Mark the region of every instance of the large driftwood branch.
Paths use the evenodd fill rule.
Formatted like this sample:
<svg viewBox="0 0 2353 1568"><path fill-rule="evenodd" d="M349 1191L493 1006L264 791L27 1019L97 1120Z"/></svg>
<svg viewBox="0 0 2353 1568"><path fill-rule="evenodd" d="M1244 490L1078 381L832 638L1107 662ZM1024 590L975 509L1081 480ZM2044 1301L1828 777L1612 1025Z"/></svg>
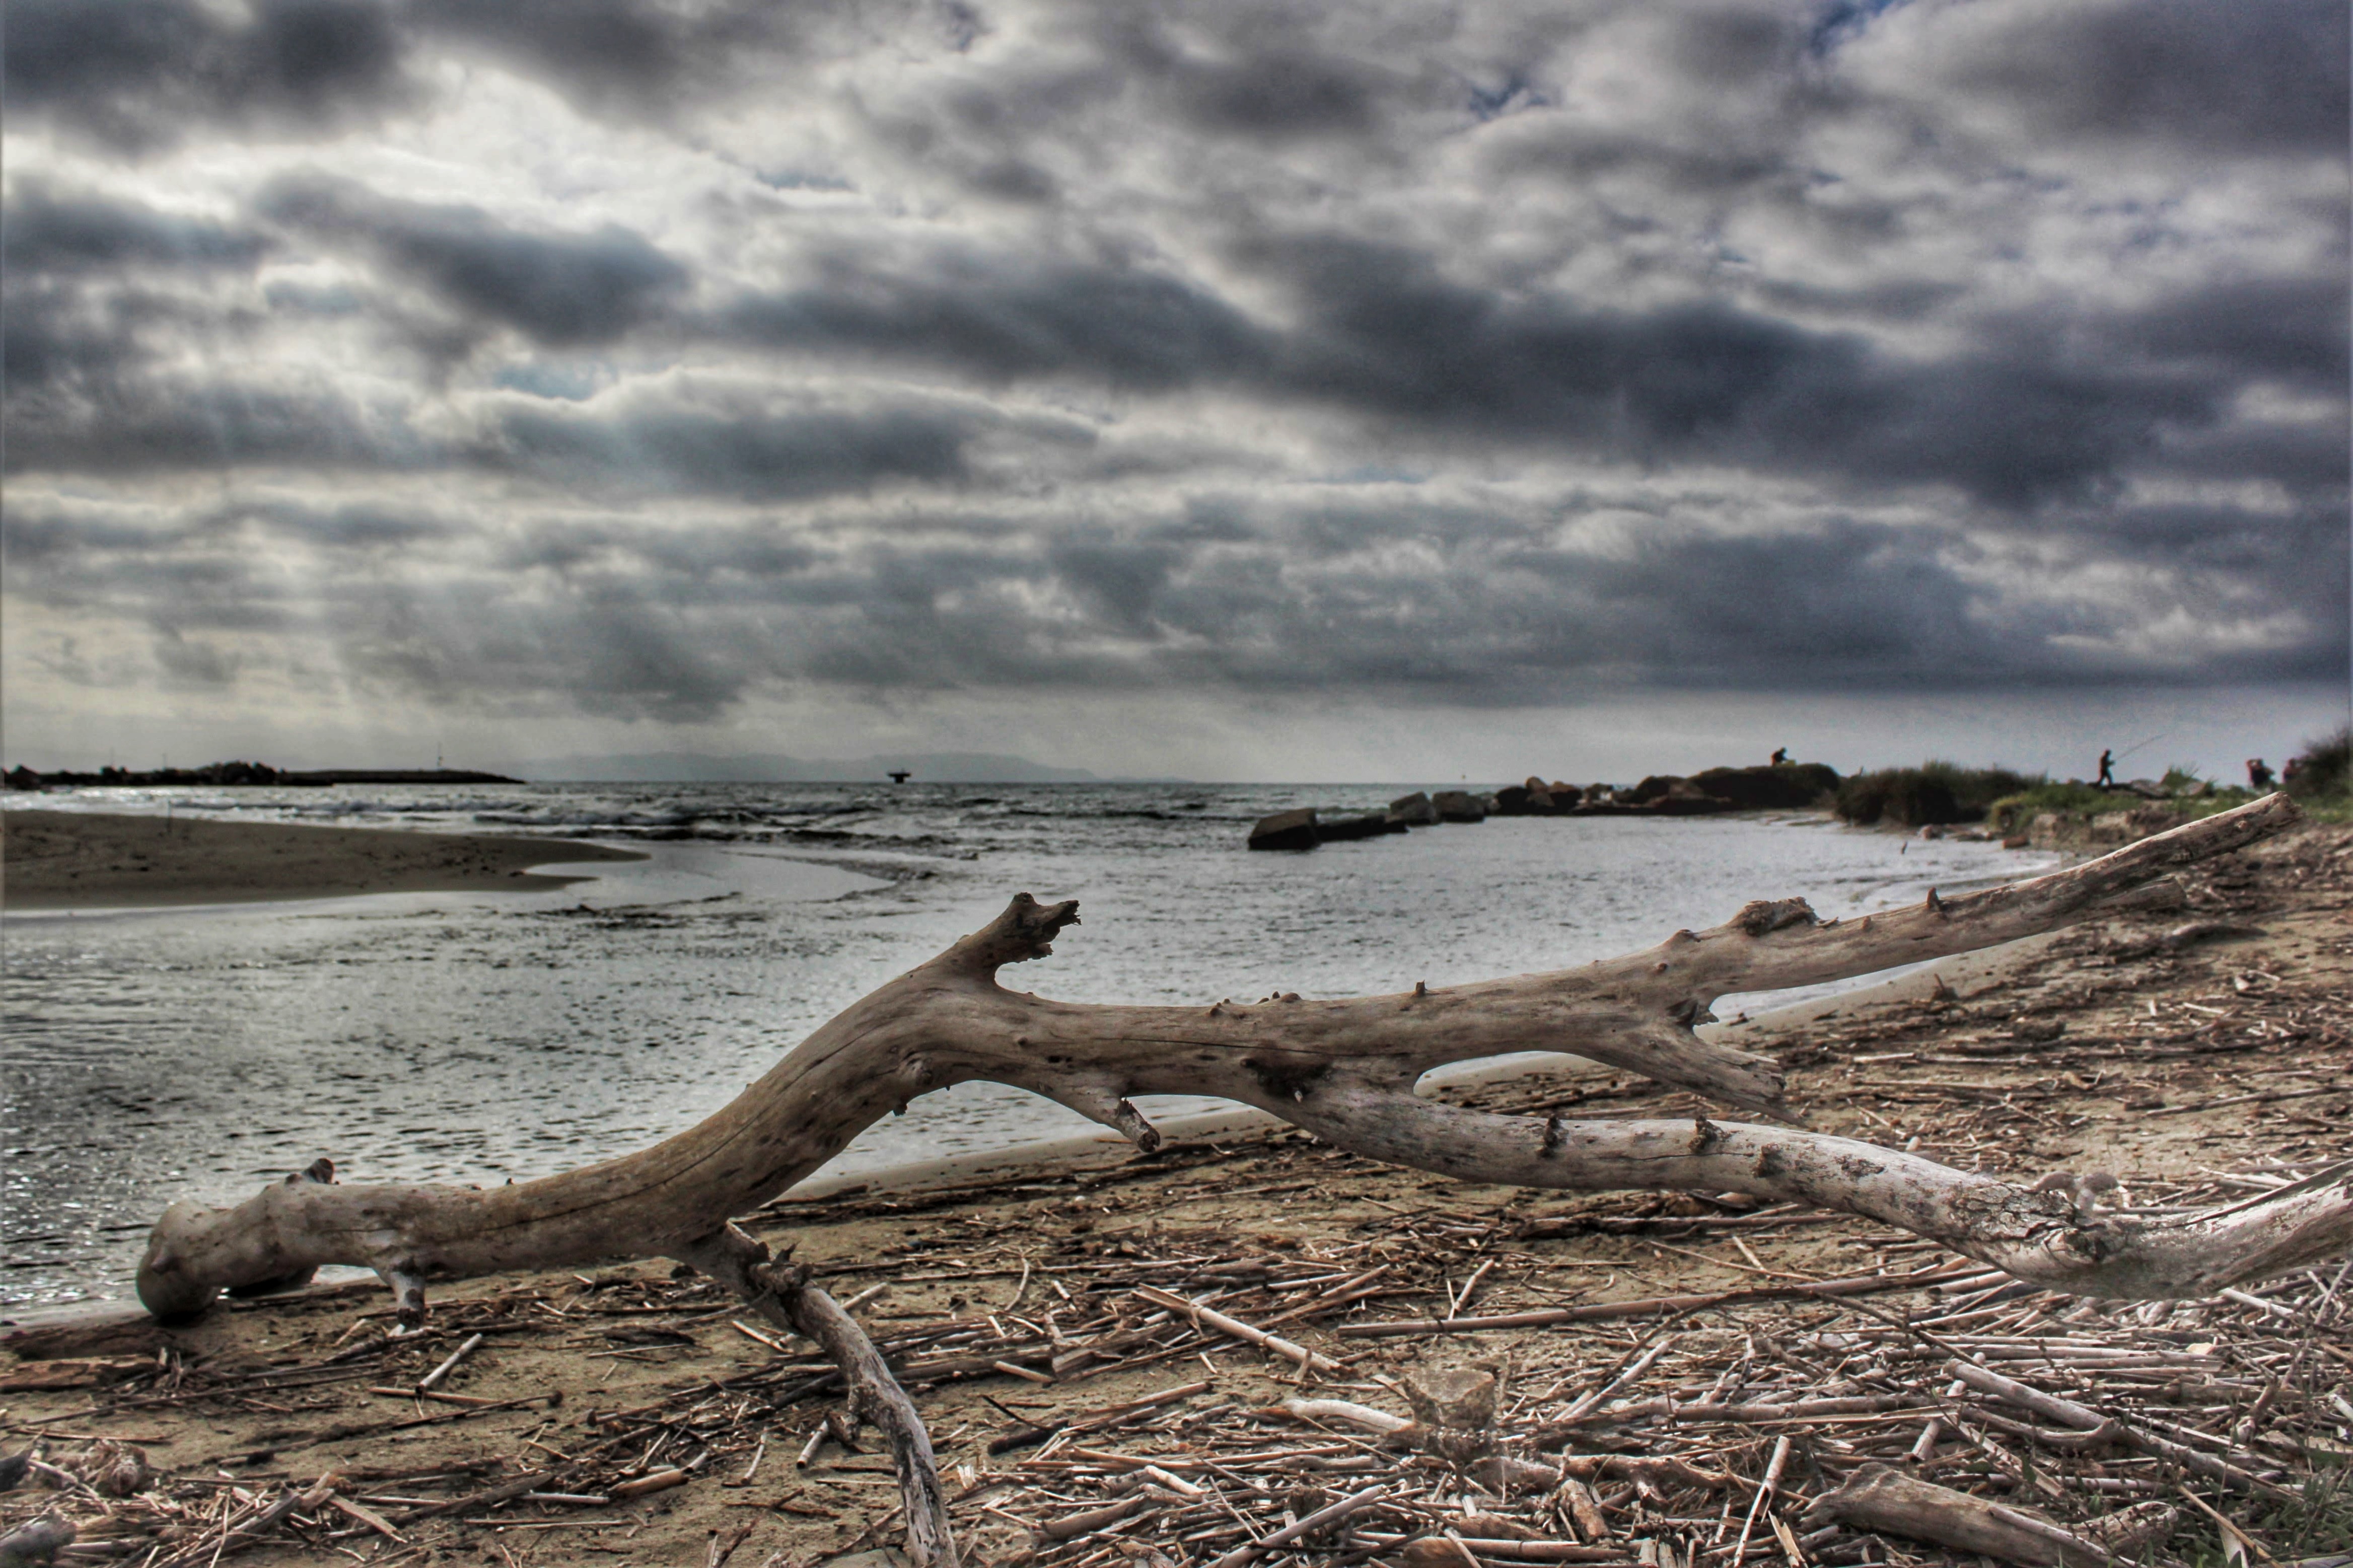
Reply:
<svg viewBox="0 0 2353 1568"><path fill-rule="evenodd" d="M342 1184L293 1177L228 1210L174 1204L156 1225L138 1279L142 1301L161 1315L199 1310L221 1289L285 1279L328 1262L376 1268L420 1310L417 1280L572 1265L617 1256L680 1257L817 1169L866 1126L920 1093L981 1078L1032 1089L1155 1147L1159 1140L1129 1099L1148 1092L1222 1096L1261 1107L1346 1148L1464 1177L1564 1188L1689 1187L1798 1198L1897 1224L2042 1282L2083 1293L2156 1298L2195 1293L2299 1267L2353 1245L2353 1173L2339 1171L2189 1221L2132 1221L2103 1215L2067 1192L2021 1187L1863 1143L1780 1127L1712 1122L1580 1121L1482 1114L1438 1106L1411 1092L1423 1072L1449 1062L1530 1049L1568 1052L1753 1108L1781 1109L1780 1076L1768 1059L1704 1043L1692 1030L1717 995L1834 979L2010 941L2116 910L2179 901L2163 872L2265 837L2298 819L2293 804L2276 795L2051 877L1850 921L1819 921L1800 900L1750 904L1722 928L1676 933L1651 951L1566 971L1380 997L1183 1007L1068 1005L1002 988L999 967L1045 956L1077 909L1017 896L999 919L826 1023L733 1102L697 1126L641 1152L544 1179L491 1188Z"/></svg>
<svg viewBox="0 0 2353 1568"><path fill-rule="evenodd" d="M1220 1096L1256 1105L1352 1152L1461 1177L1553 1188L1736 1190L1856 1213L1905 1227L2039 1283L2079 1293L2153 1299L2207 1293L2353 1248L2353 1163L2231 1207L2162 1220L2100 1213L2081 1185L2019 1185L1865 1143L1782 1125L1514 1117L1442 1107L1413 1093L1422 1073L1449 1062L1534 1049L1572 1053L1789 1121L1776 1063L1703 1040L1693 1030L1720 995L1833 980L2008 942L2113 912L2179 903L2164 872L2267 837L2298 819L2293 804L2276 795L2058 874L1902 911L1823 922L1800 900L1750 903L1722 928L1675 933L1653 950L1571 970L1381 997L1307 1001L1294 994L1191 1008L1069 1005L1003 988L1001 966L1045 957L1078 908L1017 896L998 919L826 1023L730 1105L695 1127L640 1152L545 1179L487 1189L334 1184L325 1161L230 1209L176 1203L156 1224L138 1279L141 1300L162 1316L200 1311L219 1292L296 1281L326 1262L374 1267L394 1289L403 1320L422 1320L424 1281L632 1256L677 1258L713 1274L774 1321L812 1336L844 1367L860 1415L890 1436L907 1501L910 1547L923 1564L955 1563L935 1468L919 1419L856 1324L803 1276L729 1224L817 1170L874 1120L924 1092L984 1078L1033 1090L1116 1129L1148 1151L1160 1142L1130 1097L1158 1092Z"/></svg>

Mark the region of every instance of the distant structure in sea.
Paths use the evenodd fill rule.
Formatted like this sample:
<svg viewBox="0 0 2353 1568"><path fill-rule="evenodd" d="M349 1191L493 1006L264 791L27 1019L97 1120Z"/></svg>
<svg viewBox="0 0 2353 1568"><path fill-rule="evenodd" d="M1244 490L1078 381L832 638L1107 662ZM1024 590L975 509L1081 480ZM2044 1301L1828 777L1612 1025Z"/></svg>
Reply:
<svg viewBox="0 0 2353 1568"><path fill-rule="evenodd" d="M893 770L888 773L888 777L895 784L903 784L913 775L909 770Z"/></svg>

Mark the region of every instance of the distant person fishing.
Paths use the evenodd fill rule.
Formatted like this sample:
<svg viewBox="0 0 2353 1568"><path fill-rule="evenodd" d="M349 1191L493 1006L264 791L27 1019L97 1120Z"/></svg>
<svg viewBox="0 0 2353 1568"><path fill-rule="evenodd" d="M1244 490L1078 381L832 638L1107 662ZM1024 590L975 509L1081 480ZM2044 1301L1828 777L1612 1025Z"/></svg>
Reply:
<svg viewBox="0 0 2353 1568"><path fill-rule="evenodd" d="M2110 791L2119 787L2113 773L2116 763L2167 738L2164 734L2150 737L2128 747L2121 754L2105 748L2101 753L2095 787Z"/></svg>

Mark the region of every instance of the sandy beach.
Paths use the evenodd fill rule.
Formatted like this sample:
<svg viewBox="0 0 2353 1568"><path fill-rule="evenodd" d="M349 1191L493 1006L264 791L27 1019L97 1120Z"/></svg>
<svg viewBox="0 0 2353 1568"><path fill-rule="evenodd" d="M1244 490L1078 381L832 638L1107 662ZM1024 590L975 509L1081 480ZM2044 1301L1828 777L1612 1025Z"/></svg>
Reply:
<svg viewBox="0 0 2353 1568"><path fill-rule="evenodd" d="M643 859L636 852L578 841L265 823L229 823L199 818L14 809L0 814L0 907L28 911L318 899L378 893L551 889L580 879L535 874L526 868L546 864Z"/></svg>
<svg viewBox="0 0 2353 1568"><path fill-rule="evenodd" d="M1464 1184L1343 1154L1284 1127L1228 1123L1145 1157L1109 1141L794 1194L748 1225L811 1265L892 1358L928 1422L970 1561L1148 1568L1204 1562L1364 1488L1388 1488L1304 1562L1725 1563L1762 1479L1778 1465L1750 1561L1975 1564L1977 1556L1849 1530L1807 1508L1874 1461L2078 1527L2137 1503L2170 1520L2152 1547L2179 1559L2215 1554L2213 1523L2182 1498L2183 1483L2280 1560L2316 1555L2353 1524L2316 1477L2353 1451L2327 1396L2353 1370L2353 1319L2326 1268L2207 1301L2145 1306L2052 1296L1874 1222L1736 1199L1636 1193L1580 1195ZM838 1394L812 1347L763 1326L692 1271L647 1262L443 1286L424 1335L399 1339L373 1281L224 1305L183 1329L121 1312L8 1330L0 1387L7 1430L61 1468L90 1470L96 1438L139 1447L155 1474L128 1499L25 1488L0 1499L0 1526L53 1509L130 1562L336 1563L810 1564L895 1542L897 1491L885 1454L824 1436ZM1746 1047L1778 1055L1815 1126L2008 1173L2107 1169L2140 1207L2226 1204L2353 1154L2346 996L2353 992L2353 831L2311 827L2192 873L2189 913L2084 927L1729 1030ZM1596 1116L1691 1114L1693 1097L1583 1067L1518 1073L1444 1093L1493 1110ZM1497 1447L1476 1460L1383 1435L1410 1415L1405 1385L1435 1368L1467 1364L1501 1377ZM2050 1436L2051 1416L1947 1384L1956 1353L2114 1420L2100 1440ZM1203 1302L1333 1360L1312 1372L1156 1303L1160 1291ZM2114 1441L2116 1430L2187 1447L2205 1472ZM1347 1400L1376 1417L1292 1410L1299 1398ZM423 1396L417 1383L467 1343L475 1347ZM222 1532L301 1494L251 1535ZM1548 1310L1554 1322L1489 1321Z"/></svg>

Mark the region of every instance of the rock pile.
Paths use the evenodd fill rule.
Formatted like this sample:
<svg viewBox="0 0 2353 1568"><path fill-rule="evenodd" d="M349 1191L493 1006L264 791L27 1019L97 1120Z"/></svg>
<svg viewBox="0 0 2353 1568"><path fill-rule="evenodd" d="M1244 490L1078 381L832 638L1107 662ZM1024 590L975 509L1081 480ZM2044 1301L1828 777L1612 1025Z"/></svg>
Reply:
<svg viewBox="0 0 2353 1568"><path fill-rule="evenodd" d="M1693 776L1652 775L1628 788L1598 783L1582 786L1535 776L1488 794L1458 790L1410 794L1392 801L1385 813L1322 820L1314 808L1281 812L1263 818L1249 833L1250 849L1303 850L1337 840L1362 838L1442 824L1476 824L1491 816L1693 816L1756 809L1804 809L1821 806L1837 789L1841 775L1824 764L1783 763L1765 766L1710 769Z"/></svg>

